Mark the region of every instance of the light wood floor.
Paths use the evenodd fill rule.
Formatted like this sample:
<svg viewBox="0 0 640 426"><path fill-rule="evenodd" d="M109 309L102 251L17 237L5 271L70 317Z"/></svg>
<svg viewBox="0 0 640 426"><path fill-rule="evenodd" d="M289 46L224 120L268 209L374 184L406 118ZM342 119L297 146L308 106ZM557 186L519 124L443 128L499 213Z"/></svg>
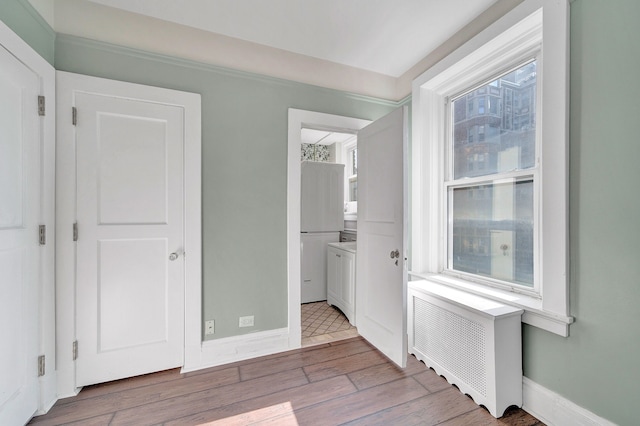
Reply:
<svg viewBox="0 0 640 426"><path fill-rule="evenodd" d="M47 415L34 418L31 423L39 425L79 424L86 425L196 425L209 424L232 425L266 424L279 425L503 425L542 425L539 421L520 409L509 409L504 417L497 420L411 355L406 370L399 370L362 338L358 337L185 374L173 370L87 387L78 396L58 401Z"/></svg>

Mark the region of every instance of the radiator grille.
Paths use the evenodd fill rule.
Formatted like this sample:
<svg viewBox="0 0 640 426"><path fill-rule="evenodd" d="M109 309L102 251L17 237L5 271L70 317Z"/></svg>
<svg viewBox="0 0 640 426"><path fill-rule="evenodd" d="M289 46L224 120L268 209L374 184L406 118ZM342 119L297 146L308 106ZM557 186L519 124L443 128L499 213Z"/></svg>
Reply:
<svg viewBox="0 0 640 426"><path fill-rule="evenodd" d="M416 348L462 380L469 386L485 397L487 394L487 375L485 357L485 330L482 325L423 300L414 297L414 344Z"/></svg>

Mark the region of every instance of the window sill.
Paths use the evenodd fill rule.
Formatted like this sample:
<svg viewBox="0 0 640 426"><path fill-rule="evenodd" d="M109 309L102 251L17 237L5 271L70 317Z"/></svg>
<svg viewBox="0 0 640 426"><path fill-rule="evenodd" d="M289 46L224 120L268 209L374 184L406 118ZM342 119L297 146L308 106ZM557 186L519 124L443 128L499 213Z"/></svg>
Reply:
<svg viewBox="0 0 640 426"><path fill-rule="evenodd" d="M526 295L502 290L485 286L461 279L440 274L412 272L409 272L410 279L413 278L420 279L454 288L506 304L524 310L522 318L522 322L527 324L559 335L565 337L569 337L569 325L574 322L574 318L569 316L565 316L543 310L542 304L542 300Z"/></svg>

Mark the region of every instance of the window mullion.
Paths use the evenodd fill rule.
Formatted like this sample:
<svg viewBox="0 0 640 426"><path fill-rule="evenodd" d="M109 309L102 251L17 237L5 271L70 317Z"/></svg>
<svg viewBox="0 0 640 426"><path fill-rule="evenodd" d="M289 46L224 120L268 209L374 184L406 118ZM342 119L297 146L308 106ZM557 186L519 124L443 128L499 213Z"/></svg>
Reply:
<svg viewBox="0 0 640 426"><path fill-rule="evenodd" d="M537 168L512 171L471 178L465 178L449 180L444 182L444 186L445 190L457 187L466 187L505 182L522 180L526 178L531 178L535 179L538 173Z"/></svg>

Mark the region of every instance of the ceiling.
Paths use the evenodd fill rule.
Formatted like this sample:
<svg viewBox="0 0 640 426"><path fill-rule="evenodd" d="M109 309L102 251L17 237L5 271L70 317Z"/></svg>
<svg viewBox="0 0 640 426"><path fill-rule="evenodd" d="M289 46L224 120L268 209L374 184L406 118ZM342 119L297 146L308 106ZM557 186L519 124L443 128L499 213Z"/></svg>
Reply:
<svg viewBox="0 0 640 426"><path fill-rule="evenodd" d="M301 142L307 144L331 145L337 142L342 143L348 142L356 138L355 134L342 133L312 129L308 128L302 128L301 133Z"/></svg>
<svg viewBox="0 0 640 426"><path fill-rule="evenodd" d="M90 0L91 2L250 42L394 77L400 76L498 0L235 0Z"/></svg>

